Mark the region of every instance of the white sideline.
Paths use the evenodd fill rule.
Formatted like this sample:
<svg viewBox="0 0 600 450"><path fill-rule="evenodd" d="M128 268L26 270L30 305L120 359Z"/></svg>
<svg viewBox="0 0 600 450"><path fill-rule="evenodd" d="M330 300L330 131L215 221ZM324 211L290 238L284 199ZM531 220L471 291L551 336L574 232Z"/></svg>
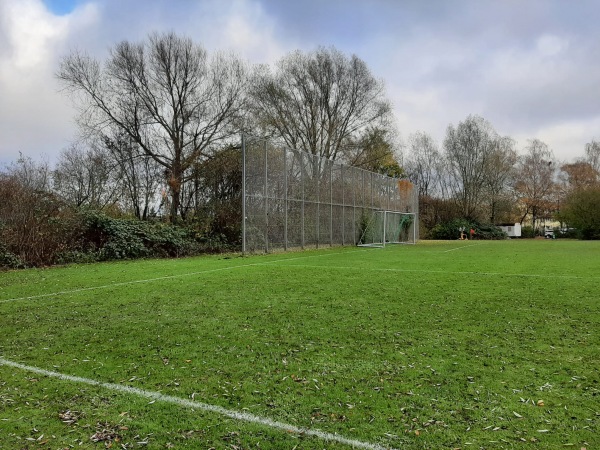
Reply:
<svg viewBox="0 0 600 450"><path fill-rule="evenodd" d="M327 266L300 264L294 264L293 267L299 267L319 269L351 270L380 272L419 273L443 274L466 275L476 275L499 276L531 278L576 279L595 279L600 277L585 277L573 275L539 274L525 274L513 273L491 272L459 271L432 270L416 269L382 268L372 268L345 266Z"/></svg>
<svg viewBox="0 0 600 450"><path fill-rule="evenodd" d="M318 255L309 255L292 258L286 258L259 263L244 264L200 271L182 274L171 275L147 279L129 281L97 286L67 290L44 294L0 300L0 304L24 300L32 300L41 298L52 297L67 294L118 287L133 284L145 283L196 275L211 273L215 272L255 266L260 266L284 262L285 261L319 257L331 255L337 255L341 253L349 253L370 251L366 249L344 252L330 253L326 253Z"/></svg>
<svg viewBox="0 0 600 450"><path fill-rule="evenodd" d="M469 244L471 245L466 245L458 247L448 250L443 251L443 253L447 252L451 252L453 251L462 249L478 245L480 244Z"/></svg>
<svg viewBox="0 0 600 450"><path fill-rule="evenodd" d="M101 387L107 389L135 395L157 401L164 402L215 413L237 420L261 425L290 433L315 437L327 441L333 441L357 448L372 450L394 450L394 449L376 444L352 439L336 434L308 428L298 427L293 425L248 413L231 410L218 406L167 395L120 384L108 383L86 378L68 375L18 363L0 357L0 365L4 365L45 376L67 381Z"/></svg>

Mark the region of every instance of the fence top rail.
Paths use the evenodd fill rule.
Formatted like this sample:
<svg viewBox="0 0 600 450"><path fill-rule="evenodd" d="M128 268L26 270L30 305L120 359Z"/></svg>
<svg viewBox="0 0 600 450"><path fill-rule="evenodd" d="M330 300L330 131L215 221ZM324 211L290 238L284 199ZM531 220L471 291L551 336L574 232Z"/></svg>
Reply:
<svg viewBox="0 0 600 450"><path fill-rule="evenodd" d="M256 137L252 137L244 136L244 142L246 147L250 146L254 144L263 152L268 150L270 145L270 150L276 150L288 153L296 153L307 156L311 158L317 158L322 161L331 163L338 168L349 169L353 171L358 171L362 173L371 174L376 176L381 179L386 179L391 181L408 180L407 178L399 177L393 177L349 164L324 156L319 155L300 149L294 149L284 145L274 145L269 139Z"/></svg>

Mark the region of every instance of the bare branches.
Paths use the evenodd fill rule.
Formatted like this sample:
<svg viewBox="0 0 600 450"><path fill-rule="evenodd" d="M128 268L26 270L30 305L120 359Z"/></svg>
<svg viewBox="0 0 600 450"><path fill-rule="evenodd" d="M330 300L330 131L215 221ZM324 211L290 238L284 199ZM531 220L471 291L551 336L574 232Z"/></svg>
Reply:
<svg viewBox="0 0 600 450"><path fill-rule="evenodd" d="M444 146L449 168L455 179L454 192L465 218L475 219L482 200L482 196L487 178L491 157L498 146L498 136L489 122L478 116L470 116L455 128L451 125L448 127Z"/></svg>
<svg viewBox="0 0 600 450"><path fill-rule="evenodd" d="M597 173L600 179L600 141L593 140L585 145L585 150L586 160Z"/></svg>
<svg viewBox="0 0 600 450"><path fill-rule="evenodd" d="M443 182L443 174L445 169L441 154L437 144L429 134L422 132L417 132L410 136L409 143L410 151L410 155L405 164L405 168L411 181L416 184L420 196L427 196L438 195L443 198L447 197L446 183Z"/></svg>
<svg viewBox="0 0 600 450"><path fill-rule="evenodd" d="M346 151L353 140L357 141L358 135L369 127L387 126L391 111L390 103L385 99L383 84L374 78L363 61L354 55L349 58L333 48L321 48L314 52L306 54L297 51L282 59L278 64L276 72L262 71L255 78L252 93L253 107L259 118L259 122L266 132L279 137L290 147L302 149L311 153L335 159Z"/></svg>
<svg viewBox="0 0 600 450"><path fill-rule="evenodd" d="M232 55L217 55L209 60L206 50L189 39L169 34L151 34L145 42L135 44L125 41L115 45L103 66L97 61L76 52L64 58L57 76L64 84L68 91L76 96L82 105L80 123L86 128L102 134L107 129L117 129L165 169L171 190L171 219L176 219L185 172L216 145L225 145L228 139L237 132L236 125L243 121L248 78L246 65Z"/></svg>
<svg viewBox="0 0 600 450"><path fill-rule="evenodd" d="M110 156L105 150L97 147L86 149L74 143L72 146L62 151L60 157L52 174L54 189L60 196L71 204L77 207L85 206L100 209L117 203L119 199L118 173L113 166Z"/></svg>
<svg viewBox="0 0 600 450"><path fill-rule="evenodd" d="M551 209L548 205L551 203L553 194L556 186L555 177L556 166L553 153L546 144L538 139L532 139L526 149L527 153L519 158L517 165L515 189L518 198L524 206L523 217L531 213L533 226L535 228L537 220Z"/></svg>

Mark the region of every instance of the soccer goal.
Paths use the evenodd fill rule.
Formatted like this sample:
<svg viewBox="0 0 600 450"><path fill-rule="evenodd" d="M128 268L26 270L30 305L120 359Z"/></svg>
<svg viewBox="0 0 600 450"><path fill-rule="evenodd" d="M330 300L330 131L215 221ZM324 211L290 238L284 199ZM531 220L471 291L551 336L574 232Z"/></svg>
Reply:
<svg viewBox="0 0 600 450"><path fill-rule="evenodd" d="M392 211L380 211L372 211L370 214L363 216L362 225L362 233L358 245L369 247L385 247L386 244L415 244L417 239L416 230L416 213L404 213Z"/></svg>

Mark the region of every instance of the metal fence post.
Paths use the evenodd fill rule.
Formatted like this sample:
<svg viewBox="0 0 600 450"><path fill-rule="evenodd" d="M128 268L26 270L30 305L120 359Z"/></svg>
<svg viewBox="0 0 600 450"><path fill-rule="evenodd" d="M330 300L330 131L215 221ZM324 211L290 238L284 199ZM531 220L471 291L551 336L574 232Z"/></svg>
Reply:
<svg viewBox="0 0 600 450"><path fill-rule="evenodd" d="M341 165L340 170L340 175L342 191L341 195L342 197L342 246L346 245L345 244L345 223L346 215L345 192L345 176L344 165Z"/></svg>
<svg viewBox="0 0 600 450"><path fill-rule="evenodd" d="M317 209L316 216L316 248L319 249L320 233L320 194L321 180L320 171L319 167L315 168L317 161L316 155L312 155L313 164L313 178L316 174L317 187L316 192L316 211ZM315 175L315 171L317 172Z"/></svg>
<svg viewBox="0 0 600 450"><path fill-rule="evenodd" d="M301 183L302 192L301 209L301 248L304 249L305 247L305 197L304 174L305 169L304 162L304 153L299 151L300 161L300 165L301 171L300 169Z"/></svg>
<svg viewBox="0 0 600 450"><path fill-rule="evenodd" d="M242 155L242 253L245 254L246 252L246 153L245 136L243 133L241 137Z"/></svg>
<svg viewBox="0 0 600 450"><path fill-rule="evenodd" d="M375 209L374 208L374 177L372 172L370 172L370 181L371 199L371 210Z"/></svg>
<svg viewBox="0 0 600 450"><path fill-rule="evenodd" d="M333 244L333 163L328 161L329 171L330 196L329 202L330 204L330 245L332 248Z"/></svg>
<svg viewBox="0 0 600 450"><path fill-rule="evenodd" d="M287 159L288 149L284 147L283 151L284 175L284 250L288 251L288 176Z"/></svg>
<svg viewBox="0 0 600 450"><path fill-rule="evenodd" d="M353 242L355 246L358 243L356 237L356 186L355 182L356 169L352 167L352 176L353 184L352 188L353 196L353 230L352 228L353 236Z"/></svg>
<svg viewBox="0 0 600 450"><path fill-rule="evenodd" d="M269 226L268 219L269 204L268 199L268 188L267 184L268 176L267 146L267 142L265 139L264 144L264 191L265 213L265 252L268 253L269 245L269 239L268 230Z"/></svg>

